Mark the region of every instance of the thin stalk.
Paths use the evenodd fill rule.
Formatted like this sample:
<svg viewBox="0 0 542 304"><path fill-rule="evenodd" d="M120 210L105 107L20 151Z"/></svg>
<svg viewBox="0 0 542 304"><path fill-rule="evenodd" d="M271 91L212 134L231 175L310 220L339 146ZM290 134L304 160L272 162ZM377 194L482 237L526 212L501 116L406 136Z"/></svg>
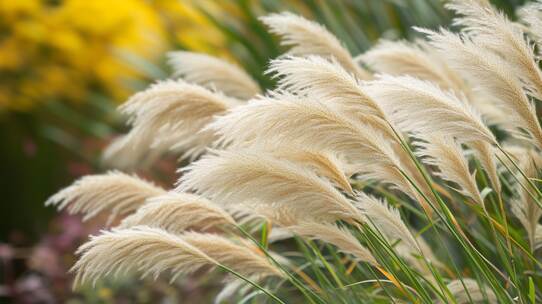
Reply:
<svg viewBox="0 0 542 304"><path fill-rule="evenodd" d="M310 289L305 287L303 283L298 280L294 276L269 254L266 248L260 242L255 239L247 232L243 228L238 225L234 225L242 234L248 238L261 249L266 256L278 267L287 275L289 279L309 300L310 302L315 304L314 301L306 292L309 292L313 296L321 303L327 303Z"/></svg>
<svg viewBox="0 0 542 304"><path fill-rule="evenodd" d="M218 264L217 266L232 274L242 280L256 288L264 293L276 302L282 304L286 304L286 303L269 291L258 284L246 278L245 277L234 270L222 264Z"/></svg>

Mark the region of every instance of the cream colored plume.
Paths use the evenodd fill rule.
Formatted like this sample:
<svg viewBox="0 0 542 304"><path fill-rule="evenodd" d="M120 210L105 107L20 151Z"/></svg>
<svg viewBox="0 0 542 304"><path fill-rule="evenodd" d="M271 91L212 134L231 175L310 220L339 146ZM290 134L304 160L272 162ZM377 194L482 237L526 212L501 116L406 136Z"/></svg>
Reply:
<svg viewBox="0 0 542 304"><path fill-rule="evenodd" d="M393 130L381 106L365 93L359 81L340 66L331 61L315 56L310 56L306 58L290 57L273 61L268 71L275 74L279 81L279 89L288 91L299 96L293 97L286 94L275 93L274 97L295 100L303 103L303 99L310 100L305 102L318 105L318 101L324 105L325 111L335 111L337 116L347 118L352 121L348 123L360 125L363 133L380 133L375 141L375 135L371 135L364 142L381 146L372 150L366 153L375 156L376 151L389 155L383 158L391 160L392 166L385 162L377 163L362 161L354 165L354 170L360 169L362 173L373 172L368 177L375 178L393 184L416 200L425 205L424 200L399 173L399 170L403 170L420 185L423 191L428 192L421 176L413 164L409 156L400 145L396 134ZM357 139L366 138L366 135L359 135ZM287 140L280 138L283 142ZM428 208L427 204L424 208Z"/></svg>
<svg viewBox="0 0 542 304"><path fill-rule="evenodd" d="M178 234L188 229L205 230L219 227L225 225L236 225L235 220L225 211L205 198L193 194L170 192L169 193L155 197L149 199L146 204L137 210L137 212L125 218L121 223L120 228L125 228L142 225L160 228L165 230L171 233Z"/></svg>
<svg viewBox="0 0 542 304"><path fill-rule="evenodd" d="M177 51L168 53L168 61L174 72L174 77L182 77L185 81L203 86L209 89L221 91L226 95L242 99L248 99L260 93L261 91L257 83L243 70L239 67L224 60L209 55L185 51Z"/></svg>
<svg viewBox="0 0 542 304"><path fill-rule="evenodd" d="M451 70L446 63L435 55L433 50L429 50L429 46L421 42L415 43L404 41L395 41L383 40L363 54L357 57L378 73L387 74L398 76L404 75L408 75L437 83L441 88L452 90L459 92L468 93L469 89L461 77Z"/></svg>
<svg viewBox="0 0 542 304"><path fill-rule="evenodd" d="M308 149L289 146L285 146L269 152L279 159L285 159L304 166L311 169L318 175L327 179L340 189L350 194L353 194L353 190L350 184L349 177L350 173L346 172L347 166L334 152L322 151L312 151Z"/></svg>
<svg viewBox="0 0 542 304"><path fill-rule="evenodd" d="M247 283L240 279L229 279L225 284L221 291L216 295L213 304L219 304L228 303L224 302L234 297L235 295L240 296L244 295L245 293L249 291Z"/></svg>
<svg viewBox="0 0 542 304"><path fill-rule="evenodd" d="M513 71L510 77L514 77L519 76L523 81L527 82L530 93L540 100L542 100L542 73L540 70L538 62L534 53L534 47L525 38L525 33L520 25L512 22L503 13L488 5L482 4L475 0L452 0L446 6L462 16L454 19L454 23L464 27L463 31L468 33L475 43L480 47L490 50L505 59L504 63Z"/></svg>
<svg viewBox="0 0 542 304"><path fill-rule="evenodd" d="M479 141L475 141L473 142L468 142L467 145L473 149L476 156L482 167L487 174L491 183L493 189L496 193L500 195L501 189L501 184L498 172L495 154L495 148L491 145L485 142Z"/></svg>
<svg viewBox="0 0 542 304"><path fill-rule="evenodd" d="M491 101L486 95L473 89L472 84L465 81L460 73L452 69L443 57L438 54L434 48L425 41L419 40L414 43L405 41L393 41L383 40L364 54L360 55L358 58L366 63L379 73L397 76L402 76L407 75L436 83L444 90L451 90L460 95L465 95L469 103L482 113L487 124L492 125L497 124L507 119L501 110L495 107Z"/></svg>
<svg viewBox="0 0 542 304"><path fill-rule="evenodd" d="M483 167L490 177L496 191L500 193L500 185L497 175L492 146L497 141L478 113L471 105L450 91L444 91L433 83L408 76L381 76L376 80L367 83L366 90L374 99L381 103L383 107L388 114L388 118L401 130L405 132L412 132L416 136L424 136L430 134L439 134L457 138L460 142L469 144L481 156L480 160Z"/></svg>
<svg viewBox="0 0 542 304"><path fill-rule="evenodd" d="M213 259L248 277L261 278L272 276L282 277L283 275L279 269L273 266L262 251L248 240L241 239L235 242L220 235L208 233L188 232L181 236L185 241L204 252ZM277 255L276 261L285 259L276 253L270 252L271 255Z"/></svg>
<svg viewBox="0 0 542 304"><path fill-rule="evenodd" d="M310 55L318 55L327 58L335 58L344 68L353 73L360 79L370 79L370 74L355 63L350 53L341 43L337 38L321 25L294 14L286 12L279 14L272 14L259 19L268 26L271 32L282 37L281 44L287 46L293 46L289 51L290 54L303 56Z"/></svg>
<svg viewBox="0 0 542 304"><path fill-rule="evenodd" d="M281 160L275 157L258 152L242 151L219 151L211 155L207 155L183 169L184 173L179 180L178 191L193 191L220 204L229 205L242 203L255 204L265 204L268 208L273 209L285 206L295 215L332 221L337 219L354 220L359 220L359 213L352 203L329 183L316 175L313 171L286 160Z"/></svg>
<svg viewBox="0 0 542 304"><path fill-rule="evenodd" d="M538 46L538 53L539 57L542 54L540 48L542 45L542 1L537 1L535 2L531 2L526 4L516 11L519 16L520 20L519 21L523 22L527 26L526 31L533 37L536 42Z"/></svg>
<svg viewBox="0 0 542 304"><path fill-rule="evenodd" d="M470 173L467 160L465 159L463 151L460 145L453 138L439 135L423 137L423 141L417 141L416 144L419 148L416 153L423 160L421 161L431 166L436 166L439 171L435 173L442 179L455 183L460 187L455 189L465 195L471 198L480 206L484 206L483 199L477 187L474 174Z"/></svg>
<svg viewBox="0 0 542 304"><path fill-rule="evenodd" d="M131 271L141 271L143 277L151 275L157 278L161 273L169 271L173 277L172 281L180 275L192 273L206 266L214 266L220 263L180 237L155 228L151 228L142 226L129 229L124 229L109 231L103 231L99 236L92 236L90 240L79 248L77 252L80 257L71 270L76 273L74 288L90 281L94 285L99 279L112 275L116 276L125 274Z"/></svg>
<svg viewBox="0 0 542 304"><path fill-rule="evenodd" d="M298 96L275 93L273 96L254 99L247 104L236 108L213 122L210 126L221 138L222 143L239 147L268 145L272 147L294 146L307 147L311 150L334 151L352 165L352 172L358 173L360 178L372 179L391 184L416 199L417 193L401 173L404 169L402 163L393 148L389 135L383 136L389 129L376 129L369 125L353 120L337 111L332 107L319 101Z"/></svg>
<svg viewBox="0 0 542 304"><path fill-rule="evenodd" d="M70 214L84 214L84 221L91 218L102 212L107 212L110 214L108 223L112 222L116 217L125 215L134 211L145 203L147 199L166 193L165 190L147 181L141 179L134 175L130 175L117 171L112 171L105 174L84 176L70 185L49 198L45 204L48 205L55 205L60 210L66 209Z"/></svg>
<svg viewBox="0 0 542 304"><path fill-rule="evenodd" d="M541 246L542 248L542 225L538 224L536 227L534 241L534 245L533 249L535 250L540 248Z"/></svg>
<svg viewBox="0 0 542 304"><path fill-rule="evenodd" d="M341 228L334 224L323 224L315 222L303 221L297 225L288 227L286 229L302 237L305 237L311 239L316 239L336 246L341 252L354 256L358 261L367 262L373 265L379 265L371 253L366 247L362 246L356 237L347 229Z"/></svg>
<svg viewBox="0 0 542 304"><path fill-rule="evenodd" d="M282 276L279 270L269 263L265 256L244 245L235 243L221 236L194 232L190 232L177 236L160 229L143 226L126 229L119 229L103 232L80 247L77 254L81 256L71 270L77 273L73 286L78 286L90 281L95 284L98 279L112 275L117 276L132 271L140 271L142 278L150 275L156 278L164 272L169 272L172 276L171 282L181 275L192 273L200 268L224 265L248 277L255 277L262 278L270 276Z"/></svg>
<svg viewBox="0 0 542 304"><path fill-rule="evenodd" d="M450 136L457 137L463 141L475 141L480 140L490 143L495 143L496 141L492 133L483 122L479 114L466 102L449 91L444 91L435 84L408 76L399 76L381 75L376 80L367 82L365 87L368 94L380 103L388 115L391 122L403 131L422 135L431 134L436 132Z"/></svg>
<svg viewBox="0 0 542 304"><path fill-rule="evenodd" d="M359 116L374 115L380 118L385 118L383 111L378 104L363 92L360 81L353 75L346 70L334 60L328 60L320 56L297 57L289 56L271 61L270 67L266 72L274 75L278 80L278 88L295 94L307 95L311 98L324 101L330 105L338 105L340 109L346 113L353 114L353 117Z"/></svg>
<svg viewBox="0 0 542 304"><path fill-rule="evenodd" d="M512 212L519 220L526 230L532 250L534 250L538 247L537 242L537 234L541 232L538 231L539 221L542 216L542 210L530 195L524 187L516 183L515 191L519 196L517 200L511 202L511 208ZM517 155L520 169L528 178L539 178L539 169L541 168L542 162L539 152L529 149L522 149L522 153ZM526 186L529 191L531 190ZM522 179L521 182L525 182Z"/></svg>
<svg viewBox="0 0 542 304"><path fill-rule="evenodd" d="M183 157L194 157L202 153L208 145L215 140L214 134L202 130L215 116L238 104L238 102L217 92L213 92L200 86L180 81L167 80L156 83L146 90L136 94L119 108L121 112L129 117L128 121L132 128L129 133L116 140L105 152L105 159L113 165L121 167L135 167L150 156L156 157L163 153L170 151L184 152Z"/></svg>
<svg viewBox="0 0 542 304"><path fill-rule="evenodd" d="M502 112L507 114L507 119L505 127L511 127L527 131L536 147L542 148L542 130L539 125L533 105L529 100L523 89L522 83L515 76L515 71L502 59L492 53L485 50L471 41L468 37L458 35L445 30L435 32L424 30L432 44L447 61L451 66L467 78L478 89L485 93L487 97L495 102L494 106L499 108Z"/></svg>
<svg viewBox="0 0 542 304"><path fill-rule="evenodd" d="M481 287L475 280L467 278L463 278L460 280L454 280L447 284L448 289L454 298L454 302L458 304L466 304L480 302L486 303L486 301L489 303L497 303L497 298L493 291L489 288L484 287L486 286Z"/></svg>
<svg viewBox="0 0 542 304"><path fill-rule="evenodd" d="M389 205L385 200L379 199L361 192L359 192L356 201L356 205L363 213L366 219L366 223L374 228L378 231L392 243L398 240L402 243L401 246L406 246L407 250L409 254L414 253L420 254L421 250L414 237L406 225L401 218L399 210Z"/></svg>

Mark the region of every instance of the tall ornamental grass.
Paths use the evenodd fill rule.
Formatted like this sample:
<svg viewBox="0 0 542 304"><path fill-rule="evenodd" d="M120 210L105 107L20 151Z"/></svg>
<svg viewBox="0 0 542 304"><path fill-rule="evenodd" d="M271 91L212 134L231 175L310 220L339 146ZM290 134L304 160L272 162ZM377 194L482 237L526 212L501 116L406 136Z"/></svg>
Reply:
<svg viewBox="0 0 542 304"><path fill-rule="evenodd" d="M216 302L341 303L538 303L542 301L540 251L542 244L542 195L538 170L542 162L542 131L536 109L542 98L542 74L538 60L542 39L542 3L529 4L518 11L519 21L513 21L484 1L453 0L446 6L456 14L454 24L460 31L416 29L425 38L414 41L382 41L363 54L354 57L337 38L320 25L290 13L268 15L259 19L291 50L269 63L267 73L276 79L277 88L264 92L250 76L237 66L203 54L176 52L168 54L175 71L174 79L159 82L129 99L119 110L128 118L129 132L115 140L104 152L105 161L119 170L83 178L51 197L46 203L89 218L102 213L110 214L108 228L82 246L74 268L75 286L130 273L153 277L166 276L174 283L178 276L215 269L224 282L224 289L217 295ZM177 155L183 164L178 182L166 190L127 172L151 165L166 155Z"/></svg>

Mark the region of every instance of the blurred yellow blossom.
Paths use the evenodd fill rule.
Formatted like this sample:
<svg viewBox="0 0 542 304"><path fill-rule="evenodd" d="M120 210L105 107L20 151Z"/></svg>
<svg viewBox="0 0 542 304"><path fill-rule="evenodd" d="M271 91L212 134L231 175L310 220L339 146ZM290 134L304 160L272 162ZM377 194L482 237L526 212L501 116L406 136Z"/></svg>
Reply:
<svg viewBox="0 0 542 304"><path fill-rule="evenodd" d="M90 91L97 90L120 102L131 92L125 80L142 77L119 53L129 53L148 61L156 62L172 43L194 50L205 51L217 53L224 49L223 40L219 31L210 25L189 0L125 0L121 1L101 0L18 0L14 1L0 1L0 109L25 110L37 104L53 100L83 102Z"/></svg>

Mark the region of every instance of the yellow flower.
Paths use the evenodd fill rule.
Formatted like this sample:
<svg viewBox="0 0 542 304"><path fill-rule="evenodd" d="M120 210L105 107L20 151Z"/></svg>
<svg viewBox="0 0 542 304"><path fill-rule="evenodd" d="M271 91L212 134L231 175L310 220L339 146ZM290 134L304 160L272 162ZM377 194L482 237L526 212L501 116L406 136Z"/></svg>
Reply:
<svg viewBox="0 0 542 304"><path fill-rule="evenodd" d="M156 62L173 42L190 49L215 53L224 52L224 38L189 1L169 0L125 0L121 1L101 0L66 0L53 4L39 0L17 0L13 1L0 1L0 109L26 110L39 103L54 100L76 102L84 100L91 90L96 90L121 102L133 89L125 85L127 79L144 77L119 54L132 54L146 61Z"/></svg>
<svg viewBox="0 0 542 304"><path fill-rule="evenodd" d="M20 0L12 1L6 0L8 1L0 1L0 16L2 16L2 22L11 22L18 18L22 15L26 15L33 14L37 12L41 9L41 1L37 0Z"/></svg>

